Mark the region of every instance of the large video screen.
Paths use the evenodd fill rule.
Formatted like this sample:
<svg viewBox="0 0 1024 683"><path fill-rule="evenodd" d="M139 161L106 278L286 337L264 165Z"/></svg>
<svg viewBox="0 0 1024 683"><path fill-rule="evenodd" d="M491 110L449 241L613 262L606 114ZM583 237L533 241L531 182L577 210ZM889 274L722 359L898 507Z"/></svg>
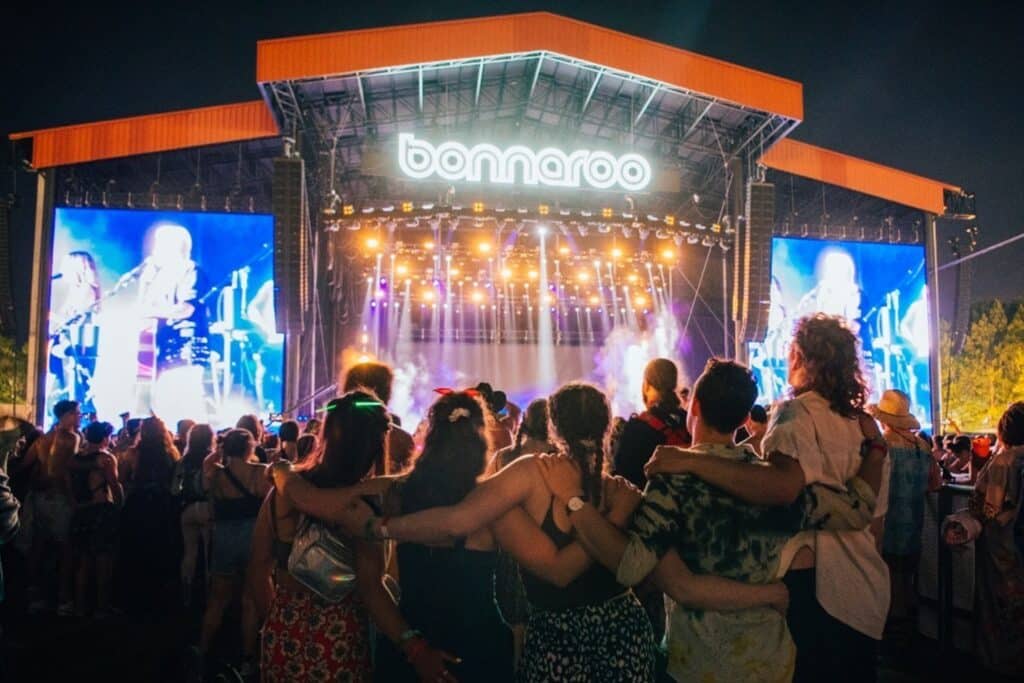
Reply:
<svg viewBox="0 0 1024 683"><path fill-rule="evenodd" d="M759 379L762 402L769 403L782 397L787 387L787 355L794 324L800 317L817 312L843 316L859 336L863 347L862 368L871 387L873 402L887 389L900 389L910 397L914 414L928 430L931 425L931 391L929 370L930 330L924 250L922 246L881 244L778 237L772 241L770 310L768 330L764 343L749 344L750 362Z"/></svg>
<svg viewBox="0 0 1024 683"><path fill-rule="evenodd" d="M155 414L171 425L185 418L227 427L245 413L264 415L282 408L283 336L277 332L274 313L273 249L273 217L268 215L96 209L57 208L54 223L46 392L47 414L58 399L78 399L84 414L95 413L98 418L118 423L120 415L143 416Z"/></svg>

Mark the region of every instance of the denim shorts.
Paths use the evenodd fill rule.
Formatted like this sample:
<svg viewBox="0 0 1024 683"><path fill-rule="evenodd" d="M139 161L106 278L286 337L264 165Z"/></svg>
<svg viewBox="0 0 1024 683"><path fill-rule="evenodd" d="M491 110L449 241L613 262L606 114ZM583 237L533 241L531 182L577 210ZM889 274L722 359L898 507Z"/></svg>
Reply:
<svg viewBox="0 0 1024 683"><path fill-rule="evenodd" d="M210 568L211 574L224 577L243 576L248 564L252 535L256 520L254 518L237 520L217 520L214 524L212 540L212 548Z"/></svg>

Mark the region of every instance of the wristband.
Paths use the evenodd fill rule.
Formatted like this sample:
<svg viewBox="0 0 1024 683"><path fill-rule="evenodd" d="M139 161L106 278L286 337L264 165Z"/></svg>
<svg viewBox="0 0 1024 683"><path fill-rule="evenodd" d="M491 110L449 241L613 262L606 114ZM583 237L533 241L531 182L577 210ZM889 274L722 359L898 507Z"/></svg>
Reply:
<svg viewBox="0 0 1024 683"><path fill-rule="evenodd" d="M400 635L399 642L400 645L405 645L409 641L415 638L421 638L423 634L419 630L410 628L405 631Z"/></svg>

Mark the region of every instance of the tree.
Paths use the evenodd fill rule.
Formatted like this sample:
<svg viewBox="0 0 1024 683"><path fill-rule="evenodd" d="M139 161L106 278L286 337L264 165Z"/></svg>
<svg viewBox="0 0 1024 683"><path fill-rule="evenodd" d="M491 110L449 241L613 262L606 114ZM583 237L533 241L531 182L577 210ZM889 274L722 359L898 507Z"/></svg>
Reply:
<svg viewBox="0 0 1024 683"><path fill-rule="evenodd" d="M966 431L992 431L1009 402L1024 398L1024 305L1011 305L1012 319L1008 318L1007 307L997 300L986 306L975 307L973 318L962 351L956 355L952 354L948 327L944 327L940 343L940 353L943 358L943 394L945 418L953 421Z"/></svg>
<svg viewBox="0 0 1024 683"><path fill-rule="evenodd" d="M0 336L0 405L5 404L9 405L23 403L26 399L27 346L18 346L13 338Z"/></svg>

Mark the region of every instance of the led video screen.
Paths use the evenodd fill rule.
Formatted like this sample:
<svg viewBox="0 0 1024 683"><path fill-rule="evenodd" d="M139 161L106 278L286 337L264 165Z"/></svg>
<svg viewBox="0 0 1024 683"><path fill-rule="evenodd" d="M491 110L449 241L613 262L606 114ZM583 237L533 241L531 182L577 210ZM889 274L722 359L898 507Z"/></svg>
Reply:
<svg viewBox="0 0 1024 683"><path fill-rule="evenodd" d="M931 426L930 329L924 250L923 246L882 244L776 237L772 243L770 311L768 329L764 342L749 344L750 362L759 380L762 402L769 403L783 397L787 388L787 355L794 324L801 317L817 312L843 316L862 341L862 369L871 389L871 400L876 401L884 389L900 389L910 397L914 413L927 429Z"/></svg>
<svg viewBox="0 0 1024 683"><path fill-rule="evenodd" d="M231 426L242 413L264 415L282 408L283 336L277 332L274 313L273 249L273 217L268 215L70 208L57 208L54 223L46 389L47 415L56 401L71 398L81 403L83 413L117 423L119 415L146 416L154 413L171 425L184 418Z"/></svg>

